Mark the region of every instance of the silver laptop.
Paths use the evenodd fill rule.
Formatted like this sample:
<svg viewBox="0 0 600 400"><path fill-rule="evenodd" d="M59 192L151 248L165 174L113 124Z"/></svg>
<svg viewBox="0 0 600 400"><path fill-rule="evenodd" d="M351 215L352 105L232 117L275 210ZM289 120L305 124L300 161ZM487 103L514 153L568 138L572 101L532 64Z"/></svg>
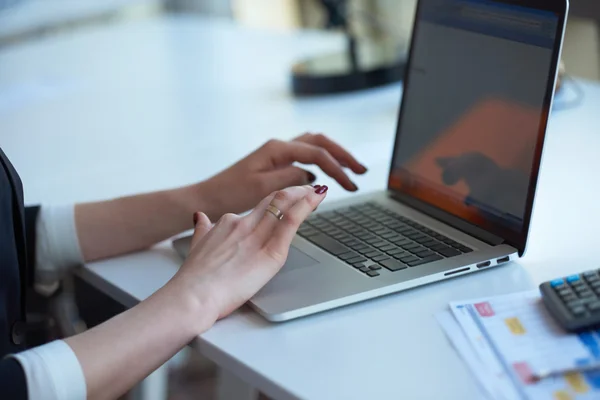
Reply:
<svg viewBox="0 0 600 400"><path fill-rule="evenodd" d="M568 4L565 0L420 0L417 10L387 190L323 206L302 226L294 240L285 267L249 302L253 308L270 321L284 321L431 283L501 266L525 253L548 116L551 108ZM190 243L188 238L173 242L180 255L186 255Z"/></svg>

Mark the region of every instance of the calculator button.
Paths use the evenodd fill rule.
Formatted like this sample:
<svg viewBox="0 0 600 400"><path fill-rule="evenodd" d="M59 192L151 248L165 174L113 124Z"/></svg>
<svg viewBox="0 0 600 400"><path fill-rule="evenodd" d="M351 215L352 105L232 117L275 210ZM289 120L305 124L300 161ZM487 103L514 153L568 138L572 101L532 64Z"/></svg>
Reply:
<svg viewBox="0 0 600 400"><path fill-rule="evenodd" d="M555 286L554 287L555 290L559 291L565 289L570 289L570 287L566 284L562 283L562 284Z"/></svg>
<svg viewBox="0 0 600 400"><path fill-rule="evenodd" d="M596 302L589 303L587 306L588 309L592 312L599 312L600 310L600 301L594 301Z"/></svg>
<svg viewBox="0 0 600 400"><path fill-rule="evenodd" d="M585 303L586 302L580 299L576 299L578 300L575 300L567 302L567 306L570 308L578 307L584 305Z"/></svg>
<svg viewBox="0 0 600 400"><path fill-rule="evenodd" d="M597 297L591 290L587 289L583 291L580 291L578 294L580 298L593 298L595 299Z"/></svg>
<svg viewBox="0 0 600 400"><path fill-rule="evenodd" d="M572 283L580 281L580 276L578 275L572 275L566 278L567 282Z"/></svg>
<svg viewBox="0 0 600 400"><path fill-rule="evenodd" d="M576 316L582 316L586 314L586 311L584 307L582 306L576 306L578 307L574 307L570 308L571 313Z"/></svg>
<svg viewBox="0 0 600 400"><path fill-rule="evenodd" d="M595 281L590 284L591 287L595 289L600 288L600 281Z"/></svg>
<svg viewBox="0 0 600 400"><path fill-rule="evenodd" d="M569 302L575 300L577 300L577 296L575 294L572 294L562 297L563 302Z"/></svg>
<svg viewBox="0 0 600 400"><path fill-rule="evenodd" d="M563 289L558 291L558 294L562 297L573 293L573 291L567 288L568 289Z"/></svg>
<svg viewBox="0 0 600 400"><path fill-rule="evenodd" d="M596 271L589 271L582 274L585 278L588 278L597 276Z"/></svg>
<svg viewBox="0 0 600 400"><path fill-rule="evenodd" d="M551 280L550 285L554 288L555 288L560 285L564 284L564 280L562 279L556 279L552 281Z"/></svg>
<svg viewBox="0 0 600 400"><path fill-rule="evenodd" d="M600 277L599 277L596 275L590 277L586 277L587 282L590 283L596 282L600 282Z"/></svg>

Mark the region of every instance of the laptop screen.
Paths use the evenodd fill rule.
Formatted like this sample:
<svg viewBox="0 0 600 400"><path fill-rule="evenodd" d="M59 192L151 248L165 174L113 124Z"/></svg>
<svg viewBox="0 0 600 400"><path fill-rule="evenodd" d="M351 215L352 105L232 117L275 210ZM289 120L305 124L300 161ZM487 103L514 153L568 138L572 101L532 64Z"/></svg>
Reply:
<svg viewBox="0 0 600 400"><path fill-rule="evenodd" d="M560 16L552 12L493 1L479 0L421 0L416 22L401 111L389 185L392 189L448 212L475 225L493 232L523 234L530 188L535 183L548 112L548 106L556 44L558 40Z"/></svg>

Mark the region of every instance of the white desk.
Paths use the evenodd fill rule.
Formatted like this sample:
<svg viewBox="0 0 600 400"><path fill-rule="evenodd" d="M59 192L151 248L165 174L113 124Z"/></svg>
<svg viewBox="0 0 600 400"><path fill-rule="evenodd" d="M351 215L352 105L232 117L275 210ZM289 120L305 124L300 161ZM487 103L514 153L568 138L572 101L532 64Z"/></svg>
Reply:
<svg viewBox="0 0 600 400"><path fill-rule="evenodd" d="M288 95L287 76L289 65L300 56L335 47L340 38L316 33L277 35L265 32L239 30L221 22L180 18L137 23L116 28L91 30L74 37L49 40L0 52L0 118L0 142L26 181L26 199L31 202L83 201L185 184L210 176L270 137L289 138L304 130L321 130L351 148L372 169L368 175L356 181L365 190L384 188L400 92L399 85L363 93L310 100L295 100ZM598 172L600 168L600 85L581 82L586 99L578 108L558 112L552 117L531 232L530 251L519 263L283 324L268 323L247 309L240 310L197 339L196 349L272 397L318 399L470 399L478 397L477 386L431 316L452 300L517 291L562 274L595 267L600 219ZM174 274L180 262L166 243L152 250L85 266L81 275L125 304L132 305L150 295ZM26 81L47 82L41 99L35 99ZM2 105L8 89L9 95L19 99L17 106ZM337 187L331 190L330 200L344 195Z"/></svg>

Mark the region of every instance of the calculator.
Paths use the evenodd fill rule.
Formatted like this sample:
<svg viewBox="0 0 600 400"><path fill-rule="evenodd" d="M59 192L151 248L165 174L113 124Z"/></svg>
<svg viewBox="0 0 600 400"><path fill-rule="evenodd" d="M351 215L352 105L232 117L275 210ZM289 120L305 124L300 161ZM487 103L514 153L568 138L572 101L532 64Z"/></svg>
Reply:
<svg viewBox="0 0 600 400"><path fill-rule="evenodd" d="M543 302L550 313L559 324L566 330L570 332L576 332L600 327L600 270L593 270L578 274L572 275L547 282L540 285Z"/></svg>

